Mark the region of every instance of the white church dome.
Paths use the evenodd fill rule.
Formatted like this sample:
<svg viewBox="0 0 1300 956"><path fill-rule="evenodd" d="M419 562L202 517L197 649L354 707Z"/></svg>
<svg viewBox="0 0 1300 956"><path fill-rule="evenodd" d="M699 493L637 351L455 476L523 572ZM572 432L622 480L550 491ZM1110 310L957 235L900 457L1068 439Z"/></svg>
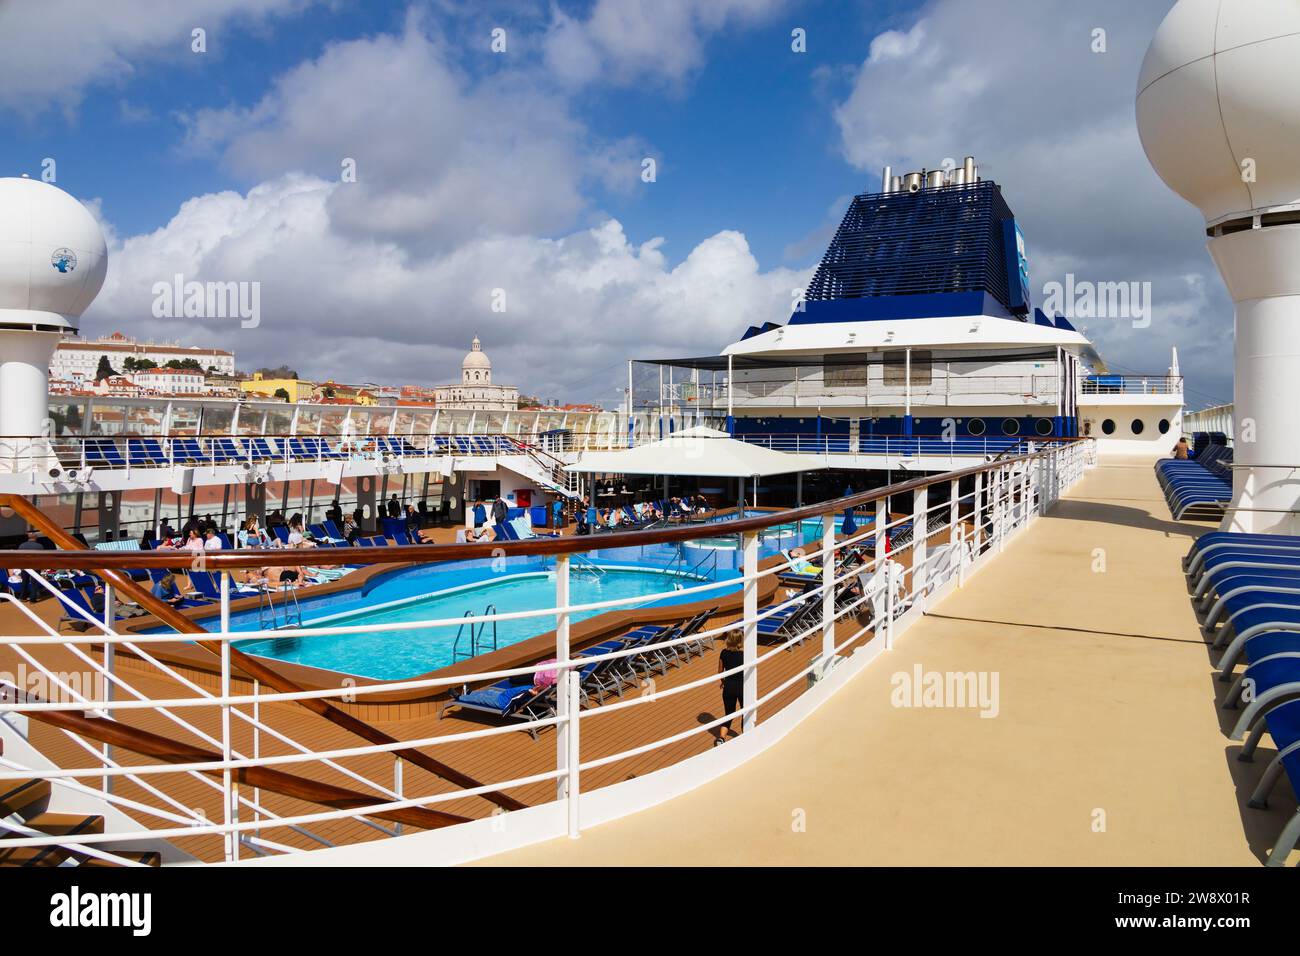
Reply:
<svg viewBox="0 0 1300 956"><path fill-rule="evenodd" d="M487 356L482 350L482 346L480 341L476 336L473 340L471 347L471 351L467 354L462 364L462 368L466 370L479 369L491 369L491 362Z"/></svg>
<svg viewBox="0 0 1300 956"><path fill-rule="evenodd" d="M106 241L96 220L78 200L59 188L39 180L23 178L0 178L0 328L38 329L44 331L76 331L79 318L103 286L107 264Z"/></svg>
<svg viewBox="0 0 1300 956"><path fill-rule="evenodd" d="M1141 141L1152 166L1170 188L1200 209L1210 223L1300 201L1300 46L1300 5L1293 0L1180 0L1164 18L1147 52L1138 85L1136 112Z"/></svg>

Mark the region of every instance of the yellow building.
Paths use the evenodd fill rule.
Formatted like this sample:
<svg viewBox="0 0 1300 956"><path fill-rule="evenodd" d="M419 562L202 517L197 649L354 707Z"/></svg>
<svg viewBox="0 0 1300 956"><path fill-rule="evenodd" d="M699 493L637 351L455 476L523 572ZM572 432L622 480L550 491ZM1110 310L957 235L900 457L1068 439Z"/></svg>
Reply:
<svg viewBox="0 0 1300 956"><path fill-rule="evenodd" d="M314 387L312 383L303 380L286 378L268 379L263 377L261 373L254 373L253 378L240 383L240 389L242 393L251 394L268 397L274 397L277 390L283 389L288 395L290 403L296 403L311 399Z"/></svg>

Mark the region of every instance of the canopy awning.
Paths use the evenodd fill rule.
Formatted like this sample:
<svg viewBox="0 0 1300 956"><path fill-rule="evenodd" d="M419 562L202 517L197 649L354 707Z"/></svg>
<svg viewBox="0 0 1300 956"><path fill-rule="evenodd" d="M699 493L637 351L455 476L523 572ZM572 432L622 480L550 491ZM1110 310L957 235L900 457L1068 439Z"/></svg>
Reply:
<svg viewBox="0 0 1300 956"><path fill-rule="evenodd" d="M813 457L786 453L732 439L727 433L702 426L679 431L668 438L626 450L584 453L576 463L565 468L569 472L588 473L746 478L826 469L828 465Z"/></svg>

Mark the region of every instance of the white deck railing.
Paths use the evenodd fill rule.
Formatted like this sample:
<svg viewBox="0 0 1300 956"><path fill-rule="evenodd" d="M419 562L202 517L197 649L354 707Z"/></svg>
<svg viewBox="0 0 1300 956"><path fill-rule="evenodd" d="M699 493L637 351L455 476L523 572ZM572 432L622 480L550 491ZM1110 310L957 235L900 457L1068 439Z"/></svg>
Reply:
<svg viewBox="0 0 1300 956"><path fill-rule="evenodd" d="M249 681L231 661L231 643L285 632L230 630L230 573L221 572L220 631L196 637L221 645L218 690L206 689L155 648L196 635L125 633L114 624L115 596L107 585L103 620L82 612L86 634L64 634L8 595L4 596L36 633L0 637L0 660L16 657L50 692L34 696L10 683L0 701L0 733L11 735L53 713L91 714L106 722L129 721L131 712L148 710L204 754L204 758L164 763L136 754L123 763L117 749L65 726L51 732L74 745L77 758L51 766L0 755L0 782L36 776L50 781L57 796L114 807L136 823L73 837L36 834L17 820L1 821L6 847L61 846L91 857L127 863L113 848L189 838L219 843L221 860L394 861L417 852L423 862L455 862L561 835L577 837L585 826L651 805L710 780L770 745L894 642L926 608L996 554L1083 474L1087 442L1053 442L1016 456L807 508L737 522L744 556L740 621L601 654L574 655L570 642L572 616L697 595L705 598L736 585L736 580L710 581L653 595L583 603L570 600L571 547L602 547L602 538L550 544L555 552L555 606L483 616L479 621L504 621L556 617L554 660L456 675L335 686L296 691L235 693L234 680ZM357 742L323 749L294 739L266 711L309 699L362 704L372 695L483 684L546 670L557 672L554 710L534 719L441 734L412 733L388 743ZM708 686L733 673L744 678L740 737L626 781L584 791L583 774L617 762L654 753L732 722L725 715L677 726L665 721L651 740L637 739L615 753L584 752L582 742L595 722ZM478 786L411 792L398 751L436 752L452 744L491 748L505 736L527 731L545 748L545 729L554 728L554 760L543 772L520 766ZM806 593L777 591L772 605L759 609L762 582L791 568L787 562L759 568L762 529L821 516L820 550L812 558L833 571ZM365 794L361 805L292 812L269 809L264 793L236 785L237 774L250 768L274 769L319 780L325 770L334 784ZM506 813L481 800L481 819L416 833L390 818L399 810L428 809L554 780L554 798ZM687 657L736 628L743 633L743 664L668 687L631 665L644 654ZM634 693L595 703L579 672L603 661L626 661ZM410 622L303 627L292 635L303 642L351 633L456 627L460 617ZM177 781L196 781L219 798L220 815L213 819L178 797ZM800 623L760 648L759 624L790 607L805 609ZM834 518L849 505L874 511L874 521L837 540ZM0 559L24 568L37 587L56 590L39 572L32 552L11 552ZM342 843L316 831L339 820L365 825ZM391 773L364 772L343 762L391 755ZM717 537L721 527L712 524L641 535ZM176 689L163 698L137 685L142 670ZM784 654L808 641L818 652L793 670ZM139 555L85 555L87 568L138 559ZM120 779L138 785L153 802L125 797L113 787ZM760 694L759 675L780 661L783 678ZM69 655L83 668L78 681L50 661ZM802 692L773 712L773 701L799 686ZM901 516L889 507L909 497L912 508ZM136 658L128 670L119 666L119 651ZM391 561L393 554L370 553L366 561ZM535 554L536 541L512 549Z"/></svg>

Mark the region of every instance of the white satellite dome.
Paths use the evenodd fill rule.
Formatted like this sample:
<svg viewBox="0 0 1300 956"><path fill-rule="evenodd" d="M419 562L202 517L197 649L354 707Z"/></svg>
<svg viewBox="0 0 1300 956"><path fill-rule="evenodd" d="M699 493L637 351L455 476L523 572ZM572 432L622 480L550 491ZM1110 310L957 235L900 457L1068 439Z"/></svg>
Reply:
<svg viewBox="0 0 1300 956"><path fill-rule="evenodd" d="M1260 211L1300 203L1300 4L1292 0L1180 0L1165 17L1147 51L1138 86L1136 110L1141 142L1153 167L1169 187L1200 209L1210 224Z"/></svg>
<svg viewBox="0 0 1300 956"><path fill-rule="evenodd" d="M39 180L24 178L0 178L0 330L11 329L63 332L77 330L78 319L102 288L108 263L105 237L93 216L78 200L57 187Z"/></svg>

